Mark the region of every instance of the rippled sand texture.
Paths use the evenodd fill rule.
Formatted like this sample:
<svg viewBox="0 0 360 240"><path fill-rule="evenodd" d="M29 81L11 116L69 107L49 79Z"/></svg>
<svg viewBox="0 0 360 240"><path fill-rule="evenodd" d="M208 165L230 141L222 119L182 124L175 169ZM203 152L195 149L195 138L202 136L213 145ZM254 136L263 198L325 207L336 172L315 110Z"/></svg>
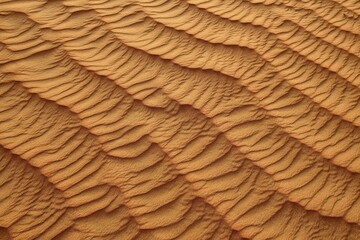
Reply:
<svg viewBox="0 0 360 240"><path fill-rule="evenodd" d="M187 240L266 239L302 240L323 239L360 239L360 0L350 0L87 0L41 1L37 0L2 0L0 6L0 239L30 240L35 239L81 240L86 239L144 240L181 239Z"/></svg>

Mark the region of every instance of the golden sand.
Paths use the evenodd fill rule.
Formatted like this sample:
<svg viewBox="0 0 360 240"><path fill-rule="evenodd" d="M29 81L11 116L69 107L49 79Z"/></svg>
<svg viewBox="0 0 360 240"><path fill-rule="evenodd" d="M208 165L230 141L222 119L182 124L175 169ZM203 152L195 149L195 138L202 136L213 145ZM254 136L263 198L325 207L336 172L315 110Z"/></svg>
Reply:
<svg viewBox="0 0 360 240"><path fill-rule="evenodd" d="M193 240L279 239L284 240L360 240L360 0L64 0L60 1L32 0L0 0L0 240L31 240L168 240L172 239Z"/></svg>

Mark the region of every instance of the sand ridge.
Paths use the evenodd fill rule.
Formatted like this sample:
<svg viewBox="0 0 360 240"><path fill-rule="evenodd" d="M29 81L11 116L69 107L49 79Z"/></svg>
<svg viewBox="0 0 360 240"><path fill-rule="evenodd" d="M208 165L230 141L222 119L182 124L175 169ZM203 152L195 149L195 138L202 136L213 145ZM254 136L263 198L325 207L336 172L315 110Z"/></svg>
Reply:
<svg viewBox="0 0 360 240"><path fill-rule="evenodd" d="M239 0L235 1L205 0L142 0L120 1L105 0L21 1L10 0L0 2L0 239L133 239L142 240L173 239L359 239L360 232L360 2L356 0Z"/></svg>

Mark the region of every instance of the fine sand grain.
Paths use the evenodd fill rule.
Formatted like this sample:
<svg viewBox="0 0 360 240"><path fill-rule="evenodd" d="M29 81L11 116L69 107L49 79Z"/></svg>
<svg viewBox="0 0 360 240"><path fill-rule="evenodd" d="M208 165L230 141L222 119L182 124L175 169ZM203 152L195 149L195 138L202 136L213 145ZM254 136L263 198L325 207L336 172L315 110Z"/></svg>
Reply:
<svg viewBox="0 0 360 240"><path fill-rule="evenodd" d="M243 239L266 240L360 240L360 0L47 0L0 0L0 240L171 240L238 240Z"/></svg>

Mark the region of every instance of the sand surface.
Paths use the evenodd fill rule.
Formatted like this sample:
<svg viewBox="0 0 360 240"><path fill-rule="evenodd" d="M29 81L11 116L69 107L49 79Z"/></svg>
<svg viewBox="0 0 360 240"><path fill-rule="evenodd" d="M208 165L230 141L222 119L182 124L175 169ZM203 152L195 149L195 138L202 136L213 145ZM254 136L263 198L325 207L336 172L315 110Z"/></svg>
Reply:
<svg viewBox="0 0 360 240"><path fill-rule="evenodd" d="M26 0L0 0L0 240L31 240L168 240L172 239L193 240L279 239L284 240L360 240L360 0L354 0Z"/></svg>

